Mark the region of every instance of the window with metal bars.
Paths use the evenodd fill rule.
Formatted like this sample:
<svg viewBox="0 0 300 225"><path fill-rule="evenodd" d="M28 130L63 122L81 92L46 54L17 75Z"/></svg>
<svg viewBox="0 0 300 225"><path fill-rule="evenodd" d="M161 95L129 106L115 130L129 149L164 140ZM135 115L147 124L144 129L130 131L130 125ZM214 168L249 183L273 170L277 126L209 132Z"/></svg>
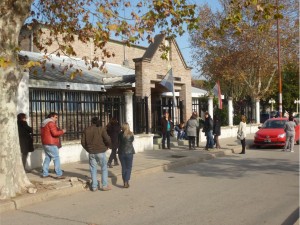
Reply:
<svg viewBox="0 0 300 225"><path fill-rule="evenodd" d="M77 91L67 90L35 89L31 88L29 91L29 113L31 126L33 127L33 135L36 143L40 143L40 130L41 124L50 112L54 112L58 113L58 127L62 129L66 129L67 131L62 137L63 140L80 140L81 134L85 128L91 124L91 117L98 117L101 122L101 126L106 126L110 118L115 117L121 123L125 122L125 101L124 96L109 96L101 92Z"/></svg>

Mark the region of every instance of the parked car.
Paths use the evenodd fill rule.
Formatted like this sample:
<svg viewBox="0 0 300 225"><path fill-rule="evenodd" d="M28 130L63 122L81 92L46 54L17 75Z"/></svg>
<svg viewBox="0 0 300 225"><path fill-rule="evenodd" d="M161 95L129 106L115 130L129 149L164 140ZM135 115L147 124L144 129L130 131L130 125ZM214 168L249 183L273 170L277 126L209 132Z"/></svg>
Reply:
<svg viewBox="0 0 300 225"><path fill-rule="evenodd" d="M272 118L265 121L264 123L255 134L254 139L254 144L256 147L265 146L274 146L283 147L285 144L286 139L286 135L284 129L284 125L288 120L288 118ZM298 145L299 144L300 132L300 126L297 122L297 125L295 129L295 141Z"/></svg>
<svg viewBox="0 0 300 225"><path fill-rule="evenodd" d="M261 113L260 116L260 123L264 123L266 120L270 118L270 114L268 113Z"/></svg>

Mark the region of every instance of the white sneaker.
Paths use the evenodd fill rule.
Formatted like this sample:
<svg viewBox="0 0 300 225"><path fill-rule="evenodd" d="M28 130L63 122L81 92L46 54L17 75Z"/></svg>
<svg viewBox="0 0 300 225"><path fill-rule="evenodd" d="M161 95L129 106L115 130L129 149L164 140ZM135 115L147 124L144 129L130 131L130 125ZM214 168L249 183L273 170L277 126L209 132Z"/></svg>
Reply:
<svg viewBox="0 0 300 225"><path fill-rule="evenodd" d="M295 151L293 150L289 151L292 153Z"/></svg>

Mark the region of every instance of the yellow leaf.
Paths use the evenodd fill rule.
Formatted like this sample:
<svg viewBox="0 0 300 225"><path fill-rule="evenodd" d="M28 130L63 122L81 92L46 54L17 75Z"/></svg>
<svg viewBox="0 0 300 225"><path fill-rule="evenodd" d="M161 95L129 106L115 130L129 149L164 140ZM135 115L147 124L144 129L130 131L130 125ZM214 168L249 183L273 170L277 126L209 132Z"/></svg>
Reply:
<svg viewBox="0 0 300 225"><path fill-rule="evenodd" d="M31 61L27 62L24 66L25 68L29 68L37 66L41 66L41 63L40 62Z"/></svg>
<svg viewBox="0 0 300 225"><path fill-rule="evenodd" d="M118 26L117 24L111 24L107 26L108 29L112 31L113 31L117 30Z"/></svg>
<svg viewBox="0 0 300 225"><path fill-rule="evenodd" d="M12 63L3 58L0 58L0 68L4 68L4 69L10 66L11 64Z"/></svg>

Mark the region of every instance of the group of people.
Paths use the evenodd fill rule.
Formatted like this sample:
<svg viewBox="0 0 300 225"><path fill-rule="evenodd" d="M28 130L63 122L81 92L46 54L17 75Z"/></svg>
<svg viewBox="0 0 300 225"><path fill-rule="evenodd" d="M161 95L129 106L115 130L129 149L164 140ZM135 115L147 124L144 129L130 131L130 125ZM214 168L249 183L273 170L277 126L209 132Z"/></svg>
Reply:
<svg viewBox="0 0 300 225"><path fill-rule="evenodd" d="M189 145L189 150L196 149L196 146L199 147L199 131L200 125L204 125L203 126L202 132L204 132L207 139L206 145L205 149L208 150L216 145L216 148L220 148L219 138L218 138L221 134L221 123L218 117L215 117L214 122L208 112L205 113L205 119L204 121L198 116L196 112L193 112L190 118L185 125L184 121L174 128L173 120L172 121L168 112L165 112L163 117L161 121L162 137L162 148L165 149L167 145L167 148L170 149L170 138L173 128L177 133L177 139L180 140L188 139Z"/></svg>
<svg viewBox="0 0 300 225"><path fill-rule="evenodd" d="M131 131L128 123L124 123L121 128L116 118L112 118L107 127L101 127L98 117L94 117L92 120L92 125L86 128L83 133L81 140L81 144L85 150L89 153L89 162L92 181L91 186L91 191L96 191L99 189L106 191L112 189L108 184L107 178L108 176L108 171L107 167L112 168L112 161L114 161L114 165L119 165L116 155L118 154L122 169L122 173L123 185L124 188L129 188L129 182L131 175L132 166L133 162L133 154L135 154L134 145L133 147L134 135L132 131ZM98 163L101 167L102 174L101 178L102 188L100 186L97 179L97 167ZM110 147L112 151L107 163L106 152Z"/></svg>
<svg viewBox="0 0 300 225"><path fill-rule="evenodd" d="M121 127L115 118L112 118L106 127L101 127L98 117L93 117L91 121L91 125L85 129L82 135L81 142L82 147L89 153L89 164L92 182L91 185L91 190L96 191L99 189L106 191L111 189L108 183L108 167L113 168L112 163L114 160L114 166L118 166L117 153L121 164L123 184L123 188L129 188L129 184L135 151L133 144L134 139L134 135L130 128L128 123L124 123ZM58 114L52 111L42 123L41 128L41 141L45 153L45 157L42 168L42 178L49 177L49 165L52 159L57 179L64 179L63 172L61 168L59 153L59 148L61 148L61 144L60 137L67 131L57 127ZM32 134L33 130L28 124L26 114L20 113L17 117L20 147L22 156L22 162L25 170L28 153L34 151ZM206 112L202 132L204 132L207 139L205 149L208 150L216 145L216 148L220 148L219 137L221 134L221 125L218 115L213 120L208 112ZM189 148L191 150L196 148L196 139L202 119L198 117L196 112L193 112L190 118L185 125L181 123L179 128L178 139L188 136ZM170 149L170 140L171 132L174 128L173 122L170 117L167 111L161 120L162 132L162 147ZM284 129L287 137L286 144L283 151L287 151L288 147L293 152L295 131L295 123L291 115L288 122L285 125ZM245 154L246 140L246 117L243 115L238 127L238 136L241 142L242 148L241 154ZM97 166L100 165L102 174L101 178L102 188L97 179ZM105 152L109 149L113 149L107 163Z"/></svg>
<svg viewBox="0 0 300 225"><path fill-rule="evenodd" d="M94 116L91 120L91 125L84 130L81 139L81 145L88 153L91 178L91 190L94 191L100 190L107 191L112 189L108 184L108 167L112 169L112 163L114 160L114 165L118 165L117 153L121 164L123 184L123 188L129 188L129 184L135 151L133 144L134 139L134 135L130 128L128 123L124 123L121 127L115 118L112 118L106 127L101 127L99 118ZM60 138L66 131L65 129L61 129L57 127L58 114L52 111L42 123L41 128L41 140L45 156L43 163L41 177L45 178L49 177L49 165L52 159L54 163L54 170L56 174L56 179L65 179L61 167L59 153L59 148L61 148L61 143ZM17 117L20 145L23 165L25 170L28 153L34 151L33 144L32 129L28 124L26 120L27 118L24 113L20 113ZM99 164L101 168L101 181L102 185L98 184L97 173L97 168ZM113 149L107 163L106 152L108 149Z"/></svg>

